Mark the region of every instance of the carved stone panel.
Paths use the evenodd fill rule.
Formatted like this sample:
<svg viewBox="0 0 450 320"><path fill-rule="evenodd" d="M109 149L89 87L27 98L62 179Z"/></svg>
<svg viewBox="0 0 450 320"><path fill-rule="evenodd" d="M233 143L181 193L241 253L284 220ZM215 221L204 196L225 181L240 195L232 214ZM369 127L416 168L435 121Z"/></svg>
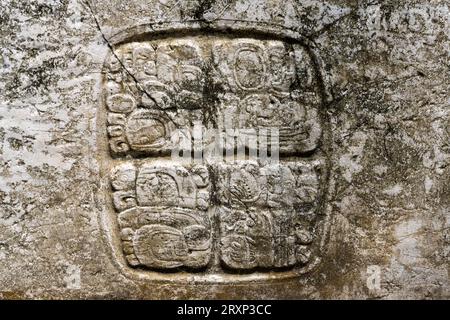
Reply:
<svg viewBox="0 0 450 320"><path fill-rule="evenodd" d="M450 299L450 0L80 0L0 0L0 299L422 299Z"/></svg>
<svg viewBox="0 0 450 320"><path fill-rule="evenodd" d="M186 168L179 166L144 165L137 166L127 163L115 167L111 174L111 185L114 191L112 196L115 209L118 213L117 218L120 230L123 251L130 266L142 266L159 269L169 269L183 266L194 268L199 268L207 265L211 255L211 223L207 212L209 197L209 181L208 172L205 167L199 166L191 168Z"/></svg>
<svg viewBox="0 0 450 320"><path fill-rule="evenodd" d="M220 254L221 260L226 267L233 269L275 268L291 267L297 264L304 265L310 261L311 253L309 246L313 241L314 222L317 217L316 207L320 192L319 184L322 166L317 160L308 163L294 162L280 164L261 166L255 163L244 162L227 165L220 165L216 168L218 203L217 211L220 223Z"/></svg>
<svg viewBox="0 0 450 320"><path fill-rule="evenodd" d="M317 148L322 130L318 112L321 101L311 59L306 50L298 44L288 44L278 40L233 39L221 37L196 36L183 39L175 39L123 44L119 47L115 55L111 55L106 67L105 100L108 111L108 131L111 153L115 158L127 155L140 156L168 154L177 143L173 133L175 129L192 127L196 120L208 127L232 127L236 129L252 128L257 132L262 128L278 128L280 139L280 152L289 156L309 152Z"/></svg>
<svg viewBox="0 0 450 320"><path fill-rule="evenodd" d="M191 35L186 31L182 37L162 33L156 37L142 36L140 41L120 42L105 63L103 99L105 134L109 146L108 175L110 186L108 192L114 214L110 215L110 233L117 233L114 248L125 272L153 279L174 279L166 272L177 273L176 280L221 281L239 281L296 276L314 267L320 259L324 225L323 201L326 195L327 157L323 147L324 125L321 119L322 95L319 75L313 52L295 37L284 38L281 31L253 38L204 30ZM193 128L199 123L203 130L217 130L219 157L205 158L207 142L196 142ZM267 148L276 148L280 158L267 161L260 158ZM257 158L234 157L235 150L246 150ZM189 160L193 145L203 158ZM180 150L188 152L188 160L174 157ZM261 140L268 142L264 148Z"/></svg>

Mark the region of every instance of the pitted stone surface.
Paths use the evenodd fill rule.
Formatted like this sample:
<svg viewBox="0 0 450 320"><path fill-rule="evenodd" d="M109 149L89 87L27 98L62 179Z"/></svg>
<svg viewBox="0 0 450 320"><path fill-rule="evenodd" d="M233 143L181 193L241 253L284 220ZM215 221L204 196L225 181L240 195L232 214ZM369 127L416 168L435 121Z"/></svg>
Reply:
<svg viewBox="0 0 450 320"><path fill-rule="evenodd" d="M450 187L449 12L449 1L361 1L331 0L323 1L219 0L215 1L137 0L38 0L22 1L0 0L0 239L0 298L265 298L449 298ZM241 159L233 163L216 161L188 165L171 160L170 153L178 145L171 135L178 128L198 121L208 128L222 129L225 123L241 128L278 127L280 134L280 163L270 164ZM249 147L245 138L240 147Z"/></svg>

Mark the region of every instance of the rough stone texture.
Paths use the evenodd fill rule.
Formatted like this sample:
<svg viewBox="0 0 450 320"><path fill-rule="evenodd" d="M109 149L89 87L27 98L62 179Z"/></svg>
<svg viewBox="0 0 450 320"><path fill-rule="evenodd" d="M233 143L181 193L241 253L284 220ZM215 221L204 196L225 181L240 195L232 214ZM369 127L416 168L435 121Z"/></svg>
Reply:
<svg viewBox="0 0 450 320"><path fill-rule="evenodd" d="M450 198L450 133L449 62L450 10L448 1L359 1L343 0L313 1L214 0L206 1L146 0L52 0L0 0L0 161L0 293L2 298L389 298L449 298ZM121 135L117 123L109 122L108 113L133 108L133 101L104 98L116 89L108 87L106 66L113 52L122 53L122 43L147 43L185 40L204 49L216 40L231 48L228 38L219 40L222 31L256 45L275 46L286 37L301 37L303 45L321 58L312 60L314 85L322 97L319 106L309 100L310 110L319 109L322 139L303 156L300 141L294 155L282 155L292 168L304 160L324 163L324 180L305 179L270 192L266 203L255 202L256 213L268 217L280 200L288 227L293 225L287 209L296 201L283 198L291 186L305 202L309 193L300 191L306 186L321 192L314 206L326 222L311 226L312 235L303 229L282 231L300 250L280 260L264 257L266 238L260 237L255 256L247 255L233 261L235 241L214 239L215 235L204 231L211 225L207 213L181 219L171 211L165 226L183 258L158 261L150 250L162 244L150 236L163 230L156 224L128 228L147 209L138 207L123 220L111 219L135 198L128 196L121 202L120 194L134 190L138 205L154 204L167 190L149 188L148 181L161 179L165 161L155 162L146 156L155 156L153 146L137 138L134 151L146 157L135 160L111 149L108 140ZM231 172L254 169L213 165L207 170L180 167L176 174L189 195L172 205L205 213L209 202L232 212L217 215L225 220L216 229L226 236L240 209L227 200L227 186L239 186ZM222 271L219 263L204 271L210 251L223 253L215 258L233 269L247 269L243 272ZM318 265L301 273L296 266L306 264L311 254L320 257ZM215 84L211 93L221 92L223 101L237 92L231 87L224 89ZM242 199L251 198L253 185L236 188ZM139 105L158 103L160 95L145 94ZM320 241L320 249L308 251L307 245L316 246L319 230L325 229L329 229ZM130 187L126 174L135 174L144 172L142 179ZM213 186L207 186L205 170L218 176ZM252 105L270 105L276 100L263 97ZM256 168L256 177L268 177L270 169ZM264 234L264 223L256 219L256 235ZM255 86L254 79L242 80L240 89ZM203 83L195 77L190 92L205 91L194 85ZM116 166L125 166L125 173L115 178ZM214 197L200 196L211 188L218 191ZM220 65L227 62L227 50L221 50ZM371 285L379 270L380 289ZM180 268L173 272L161 272L152 268ZM124 232L108 227L114 220ZM194 184L200 195L191 199ZM140 82L140 74L132 72L134 81ZM157 143L159 130L150 134ZM190 66L203 63L193 57ZM211 247L210 242L221 243L222 248ZM168 88L183 88L183 81ZM134 251L137 258L124 259ZM191 121L181 110L181 119ZM215 56L202 53L203 60ZM197 95L186 95L195 103ZM151 269L132 265L135 261ZM294 268L276 271L277 266ZM206 98L201 96L200 111ZM188 267L201 268L193 273ZM290 249L288 242L280 247ZM146 57L137 62L146 64ZM252 70L258 72L258 62Z"/></svg>

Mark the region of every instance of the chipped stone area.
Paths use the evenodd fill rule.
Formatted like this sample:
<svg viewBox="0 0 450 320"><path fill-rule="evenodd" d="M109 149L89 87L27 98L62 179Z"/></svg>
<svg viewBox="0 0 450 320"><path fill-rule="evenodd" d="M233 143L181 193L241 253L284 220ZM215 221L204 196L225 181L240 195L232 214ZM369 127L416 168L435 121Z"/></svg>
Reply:
<svg viewBox="0 0 450 320"><path fill-rule="evenodd" d="M252 0L179 1L175 0L0 0L0 271L0 299L83 298L181 298L450 299L450 165L450 44L450 5L448 1ZM277 165L245 161L188 165L176 163L169 156L178 143L169 139L171 131L198 121L210 129L229 121L234 127L280 128L280 161Z"/></svg>

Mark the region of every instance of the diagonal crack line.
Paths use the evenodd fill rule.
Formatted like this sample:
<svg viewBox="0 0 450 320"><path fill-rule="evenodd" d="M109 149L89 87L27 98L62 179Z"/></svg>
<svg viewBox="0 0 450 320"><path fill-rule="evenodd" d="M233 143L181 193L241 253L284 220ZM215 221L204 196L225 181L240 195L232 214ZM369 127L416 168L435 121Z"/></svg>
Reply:
<svg viewBox="0 0 450 320"><path fill-rule="evenodd" d="M351 16L354 16L356 11L352 10L351 11L343 15L330 23L326 25L322 28L312 33L307 37L311 40L312 40L318 37L329 30L334 26L338 24L342 21Z"/></svg>
<svg viewBox="0 0 450 320"><path fill-rule="evenodd" d="M100 33L102 38L115 58L119 63L123 69L132 79L136 84L137 89L142 93L148 96L153 103L158 107L157 101L150 95L136 78L134 75L126 66L116 53L113 46L104 34L99 22L89 0L85 0L84 3L88 8L90 12L96 26ZM169 113L162 108L157 108L163 112L166 117L172 122L177 129L181 129L179 125L175 121ZM185 138L189 139L184 130L180 130L185 137Z"/></svg>

